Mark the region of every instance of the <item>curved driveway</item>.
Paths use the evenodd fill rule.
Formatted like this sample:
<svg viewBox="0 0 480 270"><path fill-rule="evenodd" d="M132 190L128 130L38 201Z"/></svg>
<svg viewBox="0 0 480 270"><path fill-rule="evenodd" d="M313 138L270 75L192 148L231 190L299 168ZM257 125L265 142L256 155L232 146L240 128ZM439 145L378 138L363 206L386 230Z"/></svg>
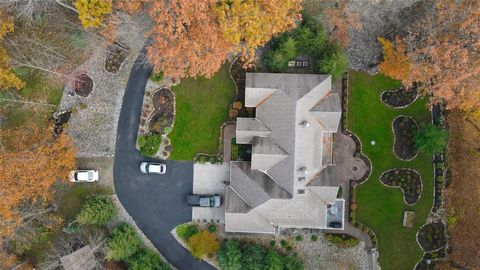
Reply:
<svg viewBox="0 0 480 270"><path fill-rule="evenodd" d="M142 231L148 237L167 260L175 267L182 270L199 269L214 269L203 261L197 260L171 236L170 231L177 225L191 220L191 208L186 206L185 196L192 192L193 170L193 162L164 161L167 165L167 173L163 175L147 175L139 173L139 165L141 161L152 159L142 157L135 146L136 139L140 118L145 88L151 69L141 64L138 58L131 71L123 99L118 125L115 154L114 175L115 190L120 201Z"/></svg>

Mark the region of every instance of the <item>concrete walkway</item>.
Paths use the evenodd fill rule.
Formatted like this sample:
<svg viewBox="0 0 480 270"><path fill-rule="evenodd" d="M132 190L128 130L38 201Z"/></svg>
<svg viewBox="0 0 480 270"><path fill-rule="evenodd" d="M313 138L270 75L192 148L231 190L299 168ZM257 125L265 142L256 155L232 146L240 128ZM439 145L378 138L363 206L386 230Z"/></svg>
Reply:
<svg viewBox="0 0 480 270"><path fill-rule="evenodd" d="M236 134L236 125L234 124L228 124L224 126L223 131L223 156L224 162L228 162L231 161L231 142L232 138L234 138Z"/></svg>

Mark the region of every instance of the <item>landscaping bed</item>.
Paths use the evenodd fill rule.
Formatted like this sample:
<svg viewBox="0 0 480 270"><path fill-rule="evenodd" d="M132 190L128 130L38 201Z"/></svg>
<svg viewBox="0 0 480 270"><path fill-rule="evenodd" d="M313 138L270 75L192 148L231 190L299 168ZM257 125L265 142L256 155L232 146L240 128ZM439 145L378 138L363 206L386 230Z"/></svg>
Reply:
<svg viewBox="0 0 480 270"><path fill-rule="evenodd" d="M417 202L420 197L422 190L422 183L420 175L415 171L411 169L405 168L400 168L396 169L392 169L385 172L381 174L380 180L386 185L394 187L400 187L404 194L404 199L407 204L411 205Z"/></svg>
<svg viewBox="0 0 480 270"><path fill-rule="evenodd" d="M430 223L423 226L419 231L417 237L419 243L424 251L428 252L437 250L444 247L446 244L445 226L442 222L438 221L436 222Z"/></svg>
<svg viewBox="0 0 480 270"><path fill-rule="evenodd" d="M149 122L149 131L154 134L168 134L171 130L173 125L175 113L174 104L175 101L173 93L167 88L162 88L153 95L152 99L152 103L155 109L154 113Z"/></svg>
<svg viewBox="0 0 480 270"><path fill-rule="evenodd" d="M235 116L244 117L255 117L255 108L251 107L247 108L241 105L245 98L245 90L246 74L247 70L243 66L243 64L239 57L232 64L230 68L230 73L236 85L237 92L236 93L236 102L233 103L231 109L229 113L230 117L234 118L232 111L236 110L237 112ZM238 108L234 108L235 103L240 103L240 106Z"/></svg>
<svg viewBox="0 0 480 270"><path fill-rule="evenodd" d="M393 121L392 125L394 132L394 152L400 159L405 160L411 160L416 156L417 152L415 148L414 141L414 132L418 131L418 127L414 119L410 117L404 116L398 116Z"/></svg>
<svg viewBox="0 0 480 270"><path fill-rule="evenodd" d="M418 96L418 87L419 86L415 85L409 89L404 86L396 90L389 90L382 92L381 96L381 100L386 104L389 106L396 108L402 108L407 106L411 104Z"/></svg>
<svg viewBox="0 0 480 270"><path fill-rule="evenodd" d="M117 42L113 42L115 43L109 45L107 48L105 63L105 70L108 72L115 74L120 70L121 66L130 53L130 48Z"/></svg>
<svg viewBox="0 0 480 270"><path fill-rule="evenodd" d="M423 256L424 252L416 242L416 235L421 226L425 223L432 207L433 197L433 167L431 155L419 152L415 158L409 161L398 159L392 150L394 143L392 128L392 120L399 115L411 116L417 122L429 122L431 115L427 108L428 99L418 98L411 104L405 108L396 109L385 105L379 97L381 93L387 89L397 89L401 86L400 82L393 80L381 75L372 76L366 73L350 71L348 97L347 128L356 134L362 143L362 152L371 160L372 170L370 177L363 183L355 187L355 195L356 210L354 210L354 223L359 223L373 230L378 241L379 262L382 270L413 269ZM423 189L419 199L413 206L407 206L404 201L403 194L397 190L383 184L379 179L383 172L396 167L411 168L418 172L422 179ZM415 218L412 228L404 227L402 223L403 214L405 210L415 212ZM370 141L377 142L372 145Z"/></svg>
<svg viewBox="0 0 480 270"><path fill-rule="evenodd" d="M82 97L88 97L92 91L93 89L93 80L86 74L84 73L79 75L75 78L74 85L74 93Z"/></svg>

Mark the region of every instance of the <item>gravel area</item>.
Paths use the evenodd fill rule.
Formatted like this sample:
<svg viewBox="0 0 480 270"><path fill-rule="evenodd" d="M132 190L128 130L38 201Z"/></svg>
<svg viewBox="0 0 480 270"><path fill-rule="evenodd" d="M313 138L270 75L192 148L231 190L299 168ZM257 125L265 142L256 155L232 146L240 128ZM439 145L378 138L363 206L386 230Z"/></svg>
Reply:
<svg viewBox="0 0 480 270"><path fill-rule="evenodd" d="M352 248L339 248L324 238L323 234L315 234L319 237L317 241L310 241L310 234L305 234L303 242L294 240L295 235L291 236L275 235L237 235L220 233L219 239L236 239L242 241L248 241L255 242L268 247L271 241L275 239L278 250L285 251L285 249L281 247L280 242L283 239L287 240L293 247L292 252L296 253L303 259L306 270L327 270L350 269L356 269L360 270L369 269L369 259L372 257L366 251L364 243L360 240L360 244ZM377 263L372 269L380 269ZM223 228L219 228L219 231L223 232Z"/></svg>
<svg viewBox="0 0 480 270"><path fill-rule="evenodd" d="M403 28L405 21L416 15L411 13L405 14L404 10L420 0L356 0L350 2L349 8L354 11L360 14L363 28L358 30L352 30L349 32L350 42L347 49L347 53L349 61L350 68L367 71L373 73L377 71L377 66L381 59L381 47L377 40L379 36L385 36L391 39L398 30Z"/></svg>
<svg viewBox="0 0 480 270"><path fill-rule="evenodd" d="M104 67L106 54L106 44L100 42L88 60L78 67L71 75L72 77L84 73L94 80L93 90L88 97L82 97L74 94L72 86L73 82L67 84L58 110L72 110L72 115L67 128L67 132L73 139L78 149L78 157L112 157L114 154L118 120L124 92L132 65L137 55L143 46L145 39L144 35L145 31L138 27L141 23L136 24L131 21L120 26L119 39L126 40L125 44L131 48L130 54L122 65L120 71L116 74L112 74L106 71Z"/></svg>

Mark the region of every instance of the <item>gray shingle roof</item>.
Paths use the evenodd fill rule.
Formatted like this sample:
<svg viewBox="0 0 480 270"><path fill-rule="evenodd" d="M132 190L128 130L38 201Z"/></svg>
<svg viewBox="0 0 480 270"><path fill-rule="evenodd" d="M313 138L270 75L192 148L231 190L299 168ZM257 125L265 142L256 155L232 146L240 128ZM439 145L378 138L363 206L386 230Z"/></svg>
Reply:
<svg viewBox="0 0 480 270"><path fill-rule="evenodd" d="M336 132L340 121L341 111L339 95L331 93L331 75L297 74L247 73L245 105L256 107L256 119L237 118L237 143L252 144L252 162L231 162L230 186L231 192L227 192L226 209L226 231L248 231L257 230L265 231L267 224L273 226L321 228L325 226L324 212L326 208L325 204L335 198L338 187L331 187L329 182L318 179L311 181L315 176L321 175L327 178L336 176L329 170L323 173L324 163L331 162L331 135L324 132ZM241 224L227 224L231 222L243 222L248 229L244 229Z"/></svg>

